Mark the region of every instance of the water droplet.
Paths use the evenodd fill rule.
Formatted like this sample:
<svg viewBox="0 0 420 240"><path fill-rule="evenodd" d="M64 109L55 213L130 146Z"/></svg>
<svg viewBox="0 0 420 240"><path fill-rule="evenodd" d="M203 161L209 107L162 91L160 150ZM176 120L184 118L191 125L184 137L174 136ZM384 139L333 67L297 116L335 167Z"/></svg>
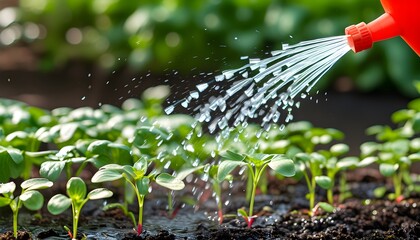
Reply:
<svg viewBox="0 0 420 240"><path fill-rule="evenodd" d="M175 107L174 105L170 105L172 106L167 106L169 107L165 108L164 112L165 110L165 113L169 115L170 114L174 111Z"/></svg>
<svg viewBox="0 0 420 240"><path fill-rule="evenodd" d="M208 86L208 83L202 83L204 84L200 84L195 87L197 88L199 92L203 92L204 90L208 88L209 84Z"/></svg>

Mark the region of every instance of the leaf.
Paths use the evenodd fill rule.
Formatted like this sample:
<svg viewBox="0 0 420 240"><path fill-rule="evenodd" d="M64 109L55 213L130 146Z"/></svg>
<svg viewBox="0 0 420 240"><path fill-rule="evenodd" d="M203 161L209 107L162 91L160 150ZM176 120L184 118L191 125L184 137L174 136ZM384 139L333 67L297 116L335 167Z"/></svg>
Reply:
<svg viewBox="0 0 420 240"><path fill-rule="evenodd" d="M345 154L349 152L349 146L345 144L339 143L341 144L337 144L333 145L330 149L330 152L335 156L340 156Z"/></svg>
<svg viewBox="0 0 420 240"><path fill-rule="evenodd" d="M342 159L337 162L336 167L341 170L346 169L353 168L351 167L356 167L359 163L359 159L356 157L347 157Z"/></svg>
<svg viewBox="0 0 420 240"><path fill-rule="evenodd" d="M172 190L180 190L184 188L185 186L184 182L181 180L173 176L166 173L160 173L156 178L156 183L162 186Z"/></svg>
<svg viewBox="0 0 420 240"><path fill-rule="evenodd" d="M66 164L66 162L64 161L46 161L41 164L40 171L40 175L52 181L57 181Z"/></svg>
<svg viewBox="0 0 420 240"><path fill-rule="evenodd" d="M135 162L133 167L141 173L141 175L144 175L147 171L148 163L146 158L145 157L141 157L136 163Z"/></svg>
<svg viewBox="0 0 420 240"><path fill-rule="evenodd" d="M320 202L319 201L318 206L326 212L330 213L334 212L334 208L335 209L331 204L324 202Z"/></svg>
<svg viewBox="0 0 420 240"><path fill-rule="evenodd" d="M7 197L1 197L0 195L0 207L7 206L9 205L12 200L11 198Z"/></svg>
<svg viewBox="0 0 420 240"><path fill-rule="evenodd" d="M27 191L20 195L19 198L27 209L35 211L41 209L43 205L44 201L44 199L43 195L39 192L35 190L30 190L32 191Z"/></svg>
<svg viewBox="0 0 420 240"><path fill-rule="evenodd" d="M81 200L85 199L86 195L87 189L86 185L82 179L78 177L71 177L67 183L66 187L68 196L73 200Z"/></svg>
<svg viewBox="0 0 420 240"><path fill-rule="evenodd" d="M22 153L18 150L13 149L9 149L2 147L0 147L0 183L3 182L7 182L12 178L16 178L20 176L23 170L24 165L23 160L24 159Z"/></svg>
<svg viewBox="0 0 420 240"><path fill-rule="evenodd" d="M121 173L119 171L112 169L102 168L97 172L95 173L91 180L93 184L94 183L105 182L118 180L119 179L123 177Z"/></svg>
<svg viewBox="0 0 420 240"><path fill-rule="evenodd" d="M216 180L219 182L222 182L236 167L240 166L244 166L247 164L245 163L240 161L226 160L224 161L223 161L219 164L217 176Z"/></svg>
<svg viewBox="0 0 420 240"><path fill-rule="evenodd" d="M295 166L294 162L290 159L282 158L275 157L275 158L271 160L267 165L277 173L286 177L291 177L295 175L296 173Z"/></svg>
<svg viewBox="0 0 420 240"><path fill-rule="evenodd" d="M297 162L303 162L303 163L311 161L310 160L310 156L308 154L304 153L298 153L294 155L294 160Z"/></svg>
<svg viewBox="0 0 420 240"><path fill-rule="evenodd" d="M71 204L71 199L66 196L62 194L57 194L50 199L47 205L47 208L50 213L54 215L57 215L63 212L69 208Z"/></svg>
<svg viewBox="0 0 420 240"><path fill-rule="evenodd" d="M387 188L384 186L380 187L378 187L374 189L373 194L376 198L383 198L385 195L387 191Z"/></svg>
<svg viewBox="0 0 420 240"><path fill-rule="evenodd" d="M203 166L201 166L189 168L184 169L178 172L176 176L177 179L183 180L189 175L195 172L204 168L204 164Z"/></svg>
<svg viewBox="0 0 420 240"><path fill-rule="evenodd" d="M8 183L0 184L0 194L7 194L12 193L14 192L16 188L16 184L14 182L10 182Z"/></svg>
<svg viewBox="0 0 420 240"><path fill-rule="evenodd" d="M363 159L356 165L359 167L365 167L369 165L378 161L378 157L368 157Z"/></svg>
<svg viewBox="0 0 420 240"><path fill-rule="evenodd" d="M380 150L381 146L380 144L373 142L367 142L360 145L360 148L362 156L369 156L373 154L377 151Z"/></svg>
<svg viewBox="0 0 420 240"><path fill-rule="evenodd" d="M111 197L113 194L113 192L105 188L97 188L99 189L95 189L89 192L87 196L87 199L94 200L100 199L107 198Z"/></svg>
<svg viewBox="0 0 420 240"><path fill-rule="evenodd" d="M149 178L145 177L141 177L143 178L136 180L136 183L137 189L141 196L142 194L143 196L148 194L149 186L150 182Z"/></svg>
<svg viewBox="0 0 420 240"><path fill-rule="evenodd" d="M240 208L242 209L238 209L237 212L239 216L241 216L246 219L247 222L248 218L248 214L247 213L244 209Z"/></svg>
<svg viewBox="0 0 420 240"><path fill-rule="evenodd" d="M390 177L394 175L399 166L400 165L396 164L383 163L379 165L379 169L381 174L386 177Z"/></svg>
<svg viewBox="0 0 420 240"><path fill-rule="evenodd" d="M229 150L220 157L223 157L221 158L225 160L238 161L245 161L243 160L247 157L242 155Z"/></svg>
<svg viewBox="0 0 420 240"><path fill-rule="evenodd" d="M321 188L326 189L331 189L333 187L333 183L330 177L326 176L316 176L315 179L316 182Z"/></svg>
<svg viewBox="0 0 420 240"><path fill-rule="evenodd" d="M43 189L51 187L53 184L54 183L48 180L49 179L41 178L32 178L34 179L29 179L23 182L22 181L21 188L27 191L32 190Z"/></svg>
<svg viewBox="0 0 420 240"><path fill-rule="evenodd" d="M70 123L66 123L61 125L60 130L60 142L65 142L71 139L77 130L79 126L78 123L72 122Z"/></svg>

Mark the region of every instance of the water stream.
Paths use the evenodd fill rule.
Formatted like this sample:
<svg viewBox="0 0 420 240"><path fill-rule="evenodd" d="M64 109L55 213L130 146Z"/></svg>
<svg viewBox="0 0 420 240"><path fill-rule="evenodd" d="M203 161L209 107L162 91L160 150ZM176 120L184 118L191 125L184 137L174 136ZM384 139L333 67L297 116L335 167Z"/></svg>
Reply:
<svg viewBox="0 0 420 240"><path fill-rule="evenodd" d="M208 82L197 85L195 90L190 92L186 98L177 101L165 109L166 114L170 114L179 106L193 110L198 121L207 124L210 133L220 131L241 125L247 126L249 120L258 120L266 130L270 128L271 124L283 121L287 123L293 119L292 110L300 106L298 99L306 97L321 78L338 60L350 50L346 36L337 36L301 42L294 45L284 44L282 50L272 51L270 57L263 59L241 57L241 59L248 59L248 63L239 68L224 71ZM216 92L216 95L205 98L210 92Z"/></svg>

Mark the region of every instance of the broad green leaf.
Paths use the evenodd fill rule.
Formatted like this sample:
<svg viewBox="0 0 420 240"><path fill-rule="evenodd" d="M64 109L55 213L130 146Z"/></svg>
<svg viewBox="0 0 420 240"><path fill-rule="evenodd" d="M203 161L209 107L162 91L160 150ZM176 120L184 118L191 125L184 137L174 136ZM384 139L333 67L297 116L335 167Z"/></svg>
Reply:
<svg viewBox="0 0 420 240"><path fill-rule="evenodd" d="M94 174L94 175L91 180L93 184L94 183L105 182L118 180L119 179L123 177L121 173L119 171L112 169L103 169L103 168Z"/></svg>
<svg viewBox="0 0 420 240"><path fill-rule="evenodd" d="M334 208L335 209L331 204L324 202L320 202L319 201L318 206L326 212L330 213L334 212Z"/></svg>
<svg viewBox="0 0 420 240"><path fill-rule="evenodd" d="M78 177L71 177L67 183L66 187L68 196L73 200L80 200L85 199L86 195L87 189L86 185L82 179Z"/></svg>
<svg viewBox="0 0 420 240"><path fill-rule="evenodd" d="M296 173L295 166L294 162L290 159L282 158L275 157L275 158L271 160L267 165L277 173L286 177L291 177L295 175Z"/></svg>
<svg viewBox="0 0 420 240"><path fill-rule="evenodd" d="M226 160L235 161L242 161L247 157L229 150L228 151L221 156L222 158L222 159Z"/></svg>
<svg viewBox="0 0 420 240"><path fill-rule="evenodd" d="M217 181L220 182L224 181L225 179L236 167L241 166L245 166L246 164L245 162L228 160L224 160L226 161L223 161L219 164L217 176Z"/></svg>
<svg viewBox="0 0 420 240"><path fill-rule="evenodd" d="M23 194L19 196L19 199L23 202L24 206L30 210L34 210L32 211L38 210L42 208L44 202L44 198L42 194L39 192L35 190L30 190L32 191L27 191L23 193Z"/></svg>
<svg viewBox="0 0 420 240"><path fill-rule="evenodd" d="M379 165L379 169L381 174L386 177L390 177L394 175L399 166L398 164L393 164L383 163Z"/></svg>
<svg viewBox="0 0 420 240"><path fill-rule="evenodd" d="M24 158L21 151L20 151L16 149L5 148L0 146L0 183L3 182L7 182L12 178L16 178L20 176L23 170L24 166L24 161L23 163Z"/></svg>
<svg viewBox="0 0 420 240"><path fill-rule="evenodd" d="M184 182L182 180L175 177L166 173L160 173L156 178L156 183L162 186L172 190L180 190L184 188L185 186Z"/></svg>
<svg viewBox="0 0 420 240"><path fill-rule="evenodd" d="M309 162L310 160L310 156L308 154L304 153L298 153L294 156L294 160L297 162Z"/></svg>
<svg viewBox="0 0 420 240"><path fill-rule="evenodd" d="M377 151L380 150L381 146L380 144L373 142L365 142L367 143L363 143L360 147L361 152L362 156L369 156L373 154Z"/></svg>
<svg viewBox="0 0 420 240"><path fill-rule="evenodd" d="M11 198L7 197L1 197L0 195L0 207L7 206L9 205L12 200Z"/></svg>
<svg viewBox="0 0 420 240"><path fill-rule="evenodd" d="M32 190L43 189L51 187L53 184L54 183L48 180L49 179L41 178L32 178L34 179L29 179L23 182L22 181L21 188L27 191Z"/></svg>
<svg viewBox="0 0 420 240"><path fill-rule="evenodd" d="M420 153L413 153L415 154L410 154L408 157L411 161L416 162L420 161Z"/></svg>
<svg viewBox="0 0 420 240"><path fill-rule="evenodd" d="M199 166L197 167L193 167L184 169L178 172L176 176L177 179L183 180L189 175L195 172L204 168L204 166Z"/></svg>
<svg viewBox="0 0 420 240"><path fill-rule="evenodd" d="M12 193L14 192L16 188L16 184L14 182L10 182L8 183L0 184L0 194L7 194Z"/></svg>
<svg viewBox="0 0 420 240"><path fill-rule="evenodd" d="M59 141L61 142L65 142L69 140L73 137L79 126L79 124L77 123L73 123L74 122L70 123L66 123L61 125L60 128L60 137Z"/></svg>
<svg viewBox="0 0 420 240"><path fill-rule="evenodd" d="M415 138L411 140L410 143L410 147L412 151L414 151L419 152L420 150L420 138Z"/></svg>
<svg viewBox="0 0 420 240"><path fill-rule="evenodd" d="M43 163L42 163L40 167L40 175L52 181L57 181L61 174L66 164L66 162L64 161L47 161Z"/></svg>
<svg viewBox="0 0 420 240"><path fill-rule="evenodd" d="M359 159L356 157L345 157L347 158L340 159L337 163L336 165L338 169L346 169L350 168L355 167L359 164Z"/></svg>
<svg viewBox="0 0 420 240"><path fill-rule="evenodd" d="M316 183L321 187L324 189L331 189L333 187L333 183L330 177L326 176L316 176L315 179Z"/></svg>
<svg viewBox="0 0 420 240"><path fill-rule="evenodd" d="M71 199L66 196L62 194L57 194L50 199L47 205L47 208L50 213L54 215L56 215L60 214L69 208L71 204Z"/></svg>
<svg viewBox="0 0 420 240"><path fill-rule="evenodd" d="M140 172L140 175L142 175L146 174L148 165L147 159L143 157L141 157L134 165L133 167L138 171Z"/></svg>
<svg viewBox="0 0 420 240"><path fill-rule="evenodd" d="M349 152L349 146L345 144L339 143L341 144L337 144L333 145L330 149L330 152L335 156L340 156L345 154Z"/></svg>
<svg viewBox="0 0 420 240"><path fill-rule="evenodd" d="M136 180L136 183L137 189L141 196L142 194L143 196L148 194L149 186L150 182L149 178L145 177L139 178L141 179Z"/></svg>
<svg viewBox="0 0 420 240"><path fill-rule="evenodd" d="M103 188L97 188L99 189L95 189L89 192L87 196L87 199L93 200L107 198L111 197L113 194L113 192L107 189Z"/></svg>
<svg viewBox="0 0 420 240"><path fill-rule="evenodd" d="M316 163L318 165L327 163L326 162L326 158L322 155L316 152L314 152L310 154L310 159L311 163Z"/></svg>
<svg viewBox="0 0 420 240"><path fill-rule="evenodd" d="M363 159L356 165L359 167L365 167L378 161L378 157L367 157Z"/></svg>
<svg viewBox="0 0 420 240"><path fill-rule="evenodd" d="M392 122L397 123L401 123L406 121L410 119L415 115L415 111L414 110L402 109L395 112L391 115Z"/></svg>

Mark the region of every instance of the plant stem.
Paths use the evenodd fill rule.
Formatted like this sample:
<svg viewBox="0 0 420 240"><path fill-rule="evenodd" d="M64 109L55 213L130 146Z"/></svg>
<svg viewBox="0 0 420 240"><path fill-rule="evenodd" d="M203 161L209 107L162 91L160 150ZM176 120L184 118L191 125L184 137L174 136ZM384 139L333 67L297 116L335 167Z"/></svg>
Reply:
<svg viewBox="0 0 420 240"><path fill-rule="evenodd" d="M169 191L168 194L168 217L171 218L173 213L173 199L172 195L173 191Z"/></svg>
<svg viewBox="0 0 420 240"><path fill-rule="evenodd" d="M312 177L311 179L311 183L309 191L310 195L309 204L310 215L312 215L312 211L315 205L315 192L316 184L315 177Z"/></svg>
<svg viewBox="0 0 420 240"><path fill-rule="evenodd" d="M13 233L15 238L17 238L17 234L18 222L18 209L14 210L13 211Z"/></svg>
<svg viewBox="0 0 420 240"><path fill-rule="evenodd" d="M401 182L401 178L402 176L400 172L399 172L393 175L393 180L395 195L396 200L399 196L400 197L402 191Z"/></svg>
<svg viewBox="0 0 420 240"><path fill-rule="evenodd" d="M137 229L137 233L139 236L142 232L143 222L143 209L145 196L140 194L138 195L139 207L138 224Z"/></svg>
<svg viewBox="0 0 420 240"><path fill-rule="evenodd" d="M77 208L76 203L74 203L72 204L73 220L73 239L77 239L77 232L79 216L79 212L80 212Z"/></svg>
<svg viewBox="0 0 420 240"><path fill-rule="evenodd" d="M216 200L218 208L218 218L219 224L223 223L223 208L221 196L221 189L219 183L217 181L213 180L213 191L215 192L216 196Z"/></svg>

